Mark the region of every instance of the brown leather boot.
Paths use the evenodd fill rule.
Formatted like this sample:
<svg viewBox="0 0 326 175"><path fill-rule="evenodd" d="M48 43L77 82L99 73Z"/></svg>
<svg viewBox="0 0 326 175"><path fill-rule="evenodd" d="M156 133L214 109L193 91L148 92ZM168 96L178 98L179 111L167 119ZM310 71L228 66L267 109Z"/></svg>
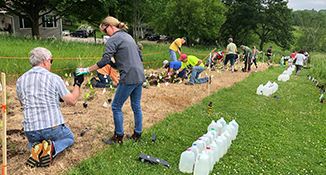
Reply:
<svg viewBox="0 0 326 175"><path fill-rule="evenodd" d="M124 135L119 135L114 132L114 135L110 138L108 139L104 138L101 140L107 144L112 145L115 143L119 143L121 146L123 143L123 139Z"/></svg>
<svg viewBox="0 0 326 175"><path fill-rule="evenodd" d="M134 130L134 134L132 136L128 134L127 137L128 139L132 139L139 142L140 140L141 142L141 132L140 134L135 132Z"/></svg>

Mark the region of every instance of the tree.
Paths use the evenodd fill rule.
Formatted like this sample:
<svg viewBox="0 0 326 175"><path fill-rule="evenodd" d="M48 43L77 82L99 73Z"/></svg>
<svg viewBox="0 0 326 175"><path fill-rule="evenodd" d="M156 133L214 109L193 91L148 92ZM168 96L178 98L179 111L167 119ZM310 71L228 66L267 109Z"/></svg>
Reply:
<svg viewBox="0 0 326 175"><path fill-rule="evenodd" d="M290 46L293 41L294 37L292 31L294 30L293 26L292 10L287 7L288 1L278 0L259 0L253 8L256 8L256 15L252 16L255 22L252 29L259 37L260 41L259 47L262 51L264 43L269 42L273 42L284 49L290 49Z"/></svg>
<svg viewBox="0 0 326 175"><path fill-rule="evenodd" d="M217 38L221 25L225 22L225 18L224 14L226 10L223 4L218 1L212 0L177 0L179 1L170 0L167 4L163 13L161 12L158 17L154 20L154 24L156 31L168 34L174 37L187 37L188 46L191 46L194 39L198 38L203 39Z"/></svg>
<svg viewBox="0 0 326 175"><path fill-rule="evenodd" d="M256 15L255 7L255 1L249 0L233 1L235 0L225 0L224 3L228 10L226 13L227 21L222 25L219 37L218 43L222 46L227 43L227 39L231 37L235 42L236 43L246 45L253 43L255 40L252 29L255 23L255 18L254 20L253 16Z"/></svg>
<svg viewBox="0 0 326 175"><path fill-rule="evenodd" d="M323 46L324 41L325 43L326 25L326 14L324 11L320 11L315 13L312 13L312 11L306 10L302 11L297 11L293 13L298 25L302 31L302 33L298 40L297 45L300 49L316 51L320 51L325 50Z"/></svg>
<svg viewBox="0 0 326 175"><path fill-rule="evenodd" d="M75 5L75 7L68 13L71 15L79 19L80 20L88 22L90 24L95 27L98 27L101 23L104 18L108 16L112 16L116 18L120 21L124 22L127 24L132 24L133 20L132 15L133 11L132 7L133 7L132 1L131 3L130 0L83 0L83 1Z"/></svg>
<svg viewBox="0 0 326 175"><path fill-rule="evenodd" d="M32 25L32 36L35 37L33 36L39 37L39 26L43 24L39 19L44 16L53 13L59 15L59 18L56 18L57 20L71 10L75 4L82 0L64 0L66 1L58 0L1 0L0 3L0 7L4 10L14 14L20 17L30 21Z"/></svg>

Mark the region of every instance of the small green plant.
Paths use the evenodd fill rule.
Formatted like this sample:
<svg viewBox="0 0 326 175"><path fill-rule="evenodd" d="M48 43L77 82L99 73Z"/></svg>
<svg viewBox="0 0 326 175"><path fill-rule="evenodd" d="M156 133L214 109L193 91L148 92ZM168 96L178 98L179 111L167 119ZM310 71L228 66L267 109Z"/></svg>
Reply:
<svg viewBox="0 0 326 175"><path fill-rule="evenodd" d="M84 99L84 103L87 103L88 97L91 95L87 92Z"/></svg>
<svg viewBox="0 0 326 175"><path fill-rule="evenodd" d="M101 134L103 132L103 128L100 126L98 126L96 131L97 131L98 134Z"/></svg>

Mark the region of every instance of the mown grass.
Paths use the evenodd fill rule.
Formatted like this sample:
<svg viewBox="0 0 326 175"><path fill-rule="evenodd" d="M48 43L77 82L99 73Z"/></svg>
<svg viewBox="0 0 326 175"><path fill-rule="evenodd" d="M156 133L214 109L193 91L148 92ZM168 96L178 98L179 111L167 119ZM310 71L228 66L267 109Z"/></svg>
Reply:
<svg viewBox="0 0 326 175"><path fill-rule="evenodd" d="M88 174L182 174L178 169L180 154L189 147L198 137L207 132L207 126L214 120L224 117L226 121L236 120L239 124L239 132L237 138L232 144L228 151L215 166L212 174L323 174L325 170L325 117L326 113L325 104L318 102L319 94L316 93L317 89L314 84L307 79L308 70L304 69L299 77L292 75L288 82L278 82L279 88L275 94L281 97L280 99L256 95L256 88L261 84L265 84L269 81L277 81L278 75L282 73L284 69L277 67L271 67L266 71L253 74L244 80L229 88L225 88L204 99L196 105L187 108L181 113L172 113L163 121L154 125L142 133L143 142L139 143L126 141L123 146L110 146L105 150L99 150L96 156L85 160L67 173L71 175ZM138 158L141 152L167 161L171 164L170 168L160 165L153 165L140 162ZM205 112L210 101L214 102L210 116ZM155 144L149 140L152 134L158 135Z"/></svg>

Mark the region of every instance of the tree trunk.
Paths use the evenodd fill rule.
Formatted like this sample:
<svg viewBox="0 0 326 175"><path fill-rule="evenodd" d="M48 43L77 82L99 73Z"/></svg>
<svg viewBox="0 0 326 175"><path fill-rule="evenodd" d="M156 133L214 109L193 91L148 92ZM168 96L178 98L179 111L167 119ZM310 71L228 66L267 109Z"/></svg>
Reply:
<svg viewBox="0 0 326 175"><path fill-rule="evenodd" d="M32 22L32 37L35 38L35 37L39 38L40 36L39 29L39 25L38 20L33 20L37 22Z"/></svg>

